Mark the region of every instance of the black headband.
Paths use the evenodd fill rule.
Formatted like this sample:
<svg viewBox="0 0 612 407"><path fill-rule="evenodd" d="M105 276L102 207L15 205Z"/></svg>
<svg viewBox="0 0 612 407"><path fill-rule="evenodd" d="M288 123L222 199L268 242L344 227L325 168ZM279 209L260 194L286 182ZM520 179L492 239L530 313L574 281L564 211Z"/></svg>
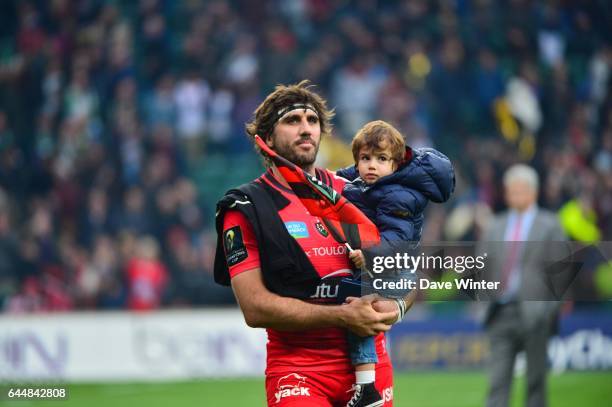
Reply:
<svg viewBox="0 0 612 407"><path fill-rule="evenodd" d="M318 118L318 113L312 104L302 103L297 103L290 105L283 108L277 111L277 116L275 122L279 120L285 115L290 112L294 110L310 110L315 113Z"/></svg>

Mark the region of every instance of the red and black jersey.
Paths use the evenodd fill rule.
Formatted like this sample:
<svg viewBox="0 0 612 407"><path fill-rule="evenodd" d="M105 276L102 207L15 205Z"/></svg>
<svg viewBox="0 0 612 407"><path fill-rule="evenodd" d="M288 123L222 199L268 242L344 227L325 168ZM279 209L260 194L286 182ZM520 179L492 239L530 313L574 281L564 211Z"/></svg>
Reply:
<svg viewBox="0 0 612 407"><path fill-rule="evenodd" d="M272 187L289 201L288 205L281 209L278 213L289 234L299 245L307 256L321 279L321 284L311 300L320 302L335 297L333 289L325 289L325 278L349 276L351 272L351 266L345 246L335 240L319 217L311 215L292 190L284 186L268 171L257 180ZM337 371L352 370L346 343L346 330L338 328L330 328L299 332L286 332L268 329L267 362L266 373L279 373L298 369L305 370L314 370ZM237 210L227 210L223 222L223 236L232 236L223 242L228 266L231 277L260 267L260 255L255 233L252 226L244 215ZM339 191L344 185L344 180L327 171L317 170L317 178ZM383 344L384 336L380 335L376 340L380 363L390 363Z"/></svg>

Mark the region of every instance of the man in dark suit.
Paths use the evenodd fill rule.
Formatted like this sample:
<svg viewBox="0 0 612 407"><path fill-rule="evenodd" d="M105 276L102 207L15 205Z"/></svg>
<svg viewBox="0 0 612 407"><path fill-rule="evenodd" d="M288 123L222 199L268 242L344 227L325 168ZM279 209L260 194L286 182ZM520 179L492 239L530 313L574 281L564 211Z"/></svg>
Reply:
<svg viewBox="0 0 612 407"><path fill-rule="evenodd" d="M538 176L534 169L526 165L519 164L508 169L504 176L505 199L509 210L493 219L484 233L479 252L488 252L487 271L489 281L500 281L500 287L488 306L484 322L490 344L489 385L487 407L508 407L515 360L519 351L525 350L527 362L527 407L546 406L546 379L548 367L547 344L556 322L560 302L552 301L543 278L544 268L553 256L552 251L557 245L543 242L561 241L566 240L555 214L537 207Z"/></svg>

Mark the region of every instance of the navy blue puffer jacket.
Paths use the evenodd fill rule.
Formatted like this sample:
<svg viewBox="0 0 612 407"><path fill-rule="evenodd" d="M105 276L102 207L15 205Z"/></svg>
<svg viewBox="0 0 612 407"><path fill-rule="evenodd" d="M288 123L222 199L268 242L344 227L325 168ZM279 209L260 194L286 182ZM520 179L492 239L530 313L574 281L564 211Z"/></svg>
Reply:
<svg viewBox="0 0 612 407"><path fill-rule="evenodd" d="M336 174L350 181L344 188L343 195L354 204L376 224L383 240L392 242L401 241L416 243L420 241L423 227L424 211L429 201L440 203L447 201L450 197L454 190L455 182L454 170L451 162L445 155L434 149L426 148L412 150L407 147L407 156L411 155L411 159L406 162L394 173L381 178L371 185L367 185L358 175L357 168L353 166L338 170Z"/></svg>

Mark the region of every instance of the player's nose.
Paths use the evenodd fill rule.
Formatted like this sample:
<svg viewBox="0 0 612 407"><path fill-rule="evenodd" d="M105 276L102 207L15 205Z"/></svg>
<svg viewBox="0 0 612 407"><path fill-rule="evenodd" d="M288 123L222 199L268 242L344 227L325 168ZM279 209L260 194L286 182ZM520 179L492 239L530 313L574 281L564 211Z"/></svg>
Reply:
<svg viewBox="0 0 612 407"><path fill-rule="evenodd" d="M302 117L301 121L300 122L300 129L306 131L311 132L314 126L314 124L309 121L307 117Z"/></svg>

